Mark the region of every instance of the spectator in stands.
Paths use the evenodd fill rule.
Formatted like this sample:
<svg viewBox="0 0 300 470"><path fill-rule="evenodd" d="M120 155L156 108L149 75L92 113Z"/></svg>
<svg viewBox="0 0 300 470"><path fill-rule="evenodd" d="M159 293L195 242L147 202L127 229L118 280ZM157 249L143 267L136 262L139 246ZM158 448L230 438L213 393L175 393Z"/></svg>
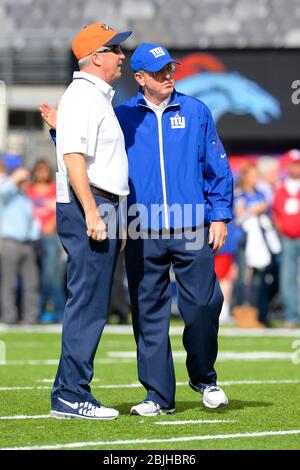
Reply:
<svg viewBox="0 0 300 470"><path fill-rule="evenodd" d="M233 285L237 275L237 267L235 262L235 258L237 251L238 240L236 235L237 231L233 221L227 223L228 235L225 246L218 251L215 255L215 270L224 298L223 304L219 319L219 323L228 323L232 321L230 309L231 305Z"/></svg>
<svg viewBox="0 0 300 470"><path fill-rule="evenodd" d="M271 306L279 296L279 275L280 255L271 255L271 263L266 267L264 271L260 295L259 304L260 317L268 326L272 326L270 320L267 320L272 312L269 312ZM257 165L260 177L257 182L257 189L264 194L267 205L268 214L271 215L272 207L275 191L280 182L280 163L277 157L263 156L257 160Z"/></svg>
<svg viewBox="0 0 300 470"><path fill-rule="evenodd" d="M256 164L248 162L241 169L238 187L235 196L235 224L241 227L242 231L239 243L237 259L238 261L238 277L234 287L234 303L236 307L234 313L240 326L259 327L266 324L267 320L259 309L260 297L265 269L271 262L272 257L270 250L280 253L280 245L277 239L276 247L269 246L268 239L265 235L265 231L262 225L263 221L267 221L269 225L267 228L271 234L270 220L267 215L268 206L264 195L256 187L259 175ZM276 238L274 230L271 237ZM256 320L258 316L260 323Z"/></svg>
<svg viewBox="0 0 300 470"><path fill-rule="evenodd" d="M5 177L6 175L6 168L5 163L1 158L0 161L0 184L1 182Z"/></svg>
<svg viewBox="0 0 300 470"><path fill-rule="evenodd" d="M279 184L280 180L280 164L278 158L265 156L258 159L257 166L259 174L259 178L257 182L257 189L264 194L265 199L269 210L272 206L275 191Z"/></svg>
<svg viewBox="0 0 300 470"><path fill-rule="evenodd" d="M5 178L6 176L6 167L5 163L3 159L0 159L0 185ZM2 309L1 292L1 286L2 282L1 277L1 263L2 245L2 241L1 234L0 236L0 319L2 316L2 312L1 307ZM2 225L2 220L1 216L2 208L2 202L0 197L0 234L2 233L1 227Z"/></svg>
<svg viewBox="0 0 300 470"><path fill-rule="evenodd" d="M0 187L0 199L2 207L1 212L1 229L2 245L1 268L2 277L1 290L2 314L3 321L8 324L13 324L17 322L18 318L18 314L16 306L16 294L18 279L21 281L22 317L24 323L32 324L37 323L39 310L38 306L39 302L39 284L38 269L35 251L32 242L38 239L40 234L40 230L38 221L34 219L33 210L33 206L26 193L30 179L30 172L26 169L22 167L15 170L10 176L3 178Z"/></svg>
<svg viewBox="0 0 300 470"><path fill-rule="evenodd" d="M41 275L41 296L40 303L41 321L61 321L63 314L66 298L65 299L64 276L64 263L62 259L62 252L56 228L56 190L55 183L52 178L52 170L48 160L41 159L36 162L32 172L33 182L29 185L27 193L33 204L35 217L39 220L41 228L41 251L40 255ZM49 303L51 301L53 312L49 314L46 310Z"/></svg>
<svg viewBox="0 0 300 470"><path fill-rule="evenodd" d="M282 298L284 311L285 327L290 328L294 328L299 325L300 321L299 312L299 272L298 272L300 257L300 150L295 149L287 152L284 156L284 161L287 171L287 177L280 187L276 190L273 205L273 219L282 239L282 255L280 269L280 287Z"/></svg>

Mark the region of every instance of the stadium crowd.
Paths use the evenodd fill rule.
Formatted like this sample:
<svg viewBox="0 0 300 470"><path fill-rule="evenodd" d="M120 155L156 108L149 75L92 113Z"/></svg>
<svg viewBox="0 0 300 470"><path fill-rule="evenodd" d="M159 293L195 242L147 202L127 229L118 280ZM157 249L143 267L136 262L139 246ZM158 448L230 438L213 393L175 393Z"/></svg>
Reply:
<svg viewBox="0 0 300 470"><path fill-rule="evenodd" d="M215 268L224 296L224 303L220 318L221 323L234 323L241 327L262 328L268 326L298 327L300 323L299 300L300 218L300 150L293 149L280 156L231 158L230 162L235 179L234 220L228 224L228 236L226 244L215 256ZM16 167L7 160L0 158L0 264L1 268L0 287L0 321L6 324L33 324L51 322L61 322L66 298L65 285L65 268L66 258L59 241L56 231L55 200L55 185L52 168L47 159L39 159L30 171L18 162ZM127 323L130 309L124 286L123 260L120 258L115 276L111 312L117 314L119 323Z"/></svg>

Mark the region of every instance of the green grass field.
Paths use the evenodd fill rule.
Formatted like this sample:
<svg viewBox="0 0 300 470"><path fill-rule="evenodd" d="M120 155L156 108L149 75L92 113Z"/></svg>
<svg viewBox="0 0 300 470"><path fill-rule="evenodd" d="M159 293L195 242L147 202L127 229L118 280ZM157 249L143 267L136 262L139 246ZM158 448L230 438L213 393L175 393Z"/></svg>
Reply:
<svg viewBox="0 0 300 470"><path fill-rule="evenodd" d="M137 382L134 341L130 330L118 334L111 326L104 334L96 357L95 374L92 386L94 395L105 404L115 407L120 411L120 417L116 421L60 420L48 417L50 390L55 373L60 350L60 331L52 332L9 330L2 329L0 333L0 347L6 347L6 363L0 365L0 448L52 449L113 449L126 450L145 449L149 450L239 449L300 449L300 332L285 333L278 330L269 330L258 336L232 329L222 329L219 344L219 358L216 365L220 384L229 396L229 406L216 410L209 410L203 407L200 395L192 391L187 385L188 379L185 366L185 359L180 333L172 334L172 347L174 352L177 382L176 415L145 418L129 415L130 407L145 398L144 390Z"/></svg>

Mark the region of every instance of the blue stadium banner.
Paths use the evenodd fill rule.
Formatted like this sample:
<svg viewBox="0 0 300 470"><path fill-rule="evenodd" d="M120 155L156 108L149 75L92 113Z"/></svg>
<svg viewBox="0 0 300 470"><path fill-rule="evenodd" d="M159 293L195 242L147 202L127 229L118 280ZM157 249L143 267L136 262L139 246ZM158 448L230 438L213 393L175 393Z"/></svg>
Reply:
<svg viewBox="0 0 300 470"><path fill-rule="evenodd" d="M226 145L228 150L245 151L268 150L273 153L293 146L300 147L299 123L300 119L300 49L257 49L187 50L171 50L171 55L182 63L176 67L176 90L192 95L205 102L211 110L220 133ZM114 105L119 104L128 98L137 91L137 86L130 68L130 60L131 52L127 51L122 78L114 85L117 91Z"/></svg>

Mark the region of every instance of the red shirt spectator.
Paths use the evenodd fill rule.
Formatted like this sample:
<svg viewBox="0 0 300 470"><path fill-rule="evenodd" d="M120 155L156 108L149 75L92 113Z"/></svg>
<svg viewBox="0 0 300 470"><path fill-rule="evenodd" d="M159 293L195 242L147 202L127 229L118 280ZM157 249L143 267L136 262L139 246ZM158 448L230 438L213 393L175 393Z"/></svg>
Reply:
<svg viewBox="0 0 300 470"><path fill-rule="evenodd" d="M284 183L276 190L273 205L273 220L279 232L286 237L295 239L300 237L300 150L292 150L286 153L285 159L288 173L288 177Z"/></svg>
<svg viewBox="0 0 300 470"><path fill-rule="evenodd" d="M51 179L51 168L46 160L39 160L37 163L33 171L34 181L29 187L27 193L34 206L34 215L39 221L41 226L42 234L46 236L56 233L56 188L55 184Z"/></svg>

